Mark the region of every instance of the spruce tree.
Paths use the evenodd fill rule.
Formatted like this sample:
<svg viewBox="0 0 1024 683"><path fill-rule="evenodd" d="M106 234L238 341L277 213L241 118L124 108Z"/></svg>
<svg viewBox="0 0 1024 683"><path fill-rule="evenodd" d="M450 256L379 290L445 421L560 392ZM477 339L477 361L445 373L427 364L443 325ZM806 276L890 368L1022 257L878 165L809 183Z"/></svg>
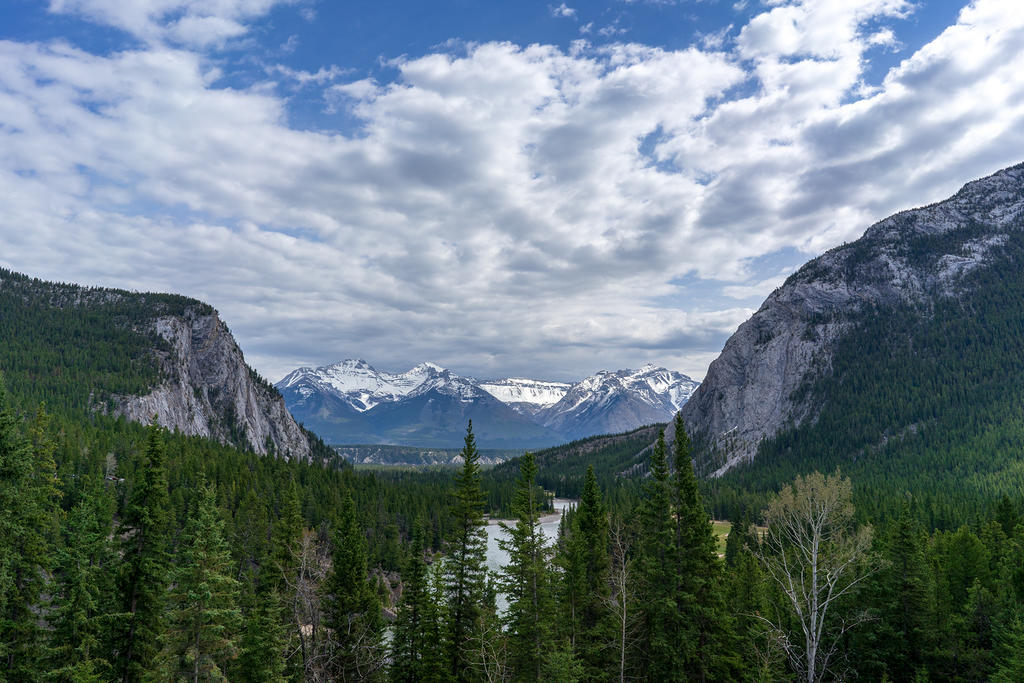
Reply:
<svg viewBox="0 0 1024 683"><path fill-rule="evenodd" d="M43 665L45 639L37 612L41 607L53 561L53 549L58 529L60 492L55 485L53 447L47 432L48 418L41 407L30 430L30 438L25 438L22 426L13 411L6 390L0 381L0 672L13 681L30 681L38 678Z"/></svg>
<svg viewBox="0 0 1024 683"><path fill-rule="evenodd" d="M444 563L449 601L449 622L450 672L459 681L470 680L473 658L471 653L472 643L479 625L486 586L486 537L484 515L485 498L482 490L479 457L470 421L467 427L464 446L460 454L463 460L463 466L456 478L456 489L452 512L454 527L448 555Z"/></svg>
<svg viewBox="0 0 1024 683"><path fill-rule="evenodd" d="M268 562L261 569L261 580L268 594L279 598L277 613L284 629L285 652L292 654L286 658L286 677L292 681L303 678L307 662L306 641L301 636L300 630L302 626L299 616L302 610L298 593L298 561L304 528L298 487L292 478L282 494L279 514L272 528Z"/></svg>
<svg viewBox="0 0 1024 683"><path fill-rule="evenodd" d="M686 433L681 416L677 414L674 421L674 485L676 537L675 600L679 625L676 657L683 676L690 681L726 680L735 676L738 663L733 654L735 648L732 620L724 600L722 567L717 552L717 542L710 519L704 507L691 461L690 439Z"/></svg>
<svg viewBox="0 0 1024 683"><path fill-rule="evenodd" d="M59 551L53 600L54 608L50 618L52 628L51 641L54 645L51 653L52 667L51 676L58 680L77 681L108 680L111 672L100 645L104 615L102 610L112 588L110 579L115 562L114 550L109 539L112 525L113 502L102 484L84 477L82 497L69 513L63 531L63 544Z"/></svg>
<svg viewBox="0 0 1024 683"><path fill-rule="evenodd" d="M1024 679L1024 618L1017 612L999 637L998 657L993 675L991 679L992 683L1018 683Z"/></svg>
<svg viewBox="0 0 1024 683"><path fill-rule="evenodd" d="M402 575L403 589L393 628L393 637L391 645L391 661L390 680L399 683L415 683L428 679L428 669L431 664L429 654L432 646L431 639L437 625L431 621L437 616L429 604L431 598L427 565L424 556L422 524L417 520L413 533L411 554Z"/></svg>
<svg viewBox="0 0 1024 683"><path fill-rule="evenodd" d="M174 680L201 681L226 681L226 666L236 655L241 616L238 604L239 585L233 574L233 563L224 537L223 524L216 502L213 487L204 485L198 495L198 503L184 530L178 568L174 573L175 583L169 597L169 614L164 656L167 674Z"/></svg>
<svg viewBox="0 0 1024 683"><path fill-rule="evenodd" d="M569 543L573 550L570 555L574 565L566 574L566 579L578 582L573 592L578 596L575 611L577 630L574 649L576 659L582 664L584 680L599 680L611 662L609 644L614 638L609 607L611 588L609 580L610 560L608 549L608 521L592 465L587 468L582 495L574 515Z"/></svg>
<svg viewBox="0 0 1024 683"><path fill-rule="evenodd" d="M448 608L447 577L442 558L429 566L427 573L427 594L423 606L422 624L425 637L424 649L421 653L421 670L423 683L439 683L452 680L450 669L449 620Z"/></svg>
<svg viewBox="0 0 1024 683"><path fill-rule="evenodd" d="M368 578L365 536L357 521L355 505L350 494L345 494L333 537L332 569L324 587L325 592L323 603L326 625L330 629L331 653L327 672L335 679L341 681L361 681L370 679L379 673L384 662L381 656L383 629L380 607L374 586Z"/></svg>
<svg viewBox="0 0 1024 683"><path fill-rule="evenodd" d="M122 540L122 561L118 584L121 607L112 635L111 648L116 677L125 682L142 680L147 668L151 667L160 649L159 639L163 631L167 587L169 580L169 531L170 519L163 432L154 420L148 429L146 449L141 468L142 479L135 484L122 517L118 534Z"/></svg>
<svg viewBox="0 0 1024 683"><path fill-rule="evenodd" d="M512 508L516 524L511 527L501 523L509 537L498 544L509 554L509 561L501 574L501 586L508 598L508 606L503 619L508 640L508 663L516 680L540 680L552 639L553 615L552 576L549 562L551 551L540 528L541 497L536 484L537 469L533 454L528 452L521 457L519 477L514 494Z"/></svg>
<svg viewBox="0 0 1024 683"><path fill-rule="evenodd" d="M262 582L258 589L251 594L247 610L245 610L243 630L239 642L239 653L235 670L237 674L233 678L254 683L282 683L287 680L285 655L287 636L281 615L280 598L278 593Z"/></svg>
<svg viewBox="0 0 1024 683"><path fill-rule="evenodd" d="M640 648L644 653L643 674L649 680L668 681L680 679L677 663L678 608L676 602L676 567L675 525L672 517L671 496L664 432L661 429L650 459L650 478L644 483L643 499L640 506L640 535L638 553L638 569L641 585L639 608L643 616L643 642Z"/></svg>
<svg viewBox="0 0 1024 683"><path fill-rule="evenodd" d="M867 597L875 606L876 621L856 635L859 639L873 644L869 652L861 654L864 659L878 661L880 668L893 681L912 681L916 671L924 668L928 661L928 656L934 647L934 634L931 627L934 619L933 594L934 590L932 574L926 556L926 535L908 507L904 506L902 513L889 530L884 545L884 557L887 561L866 588Z"/></svg>

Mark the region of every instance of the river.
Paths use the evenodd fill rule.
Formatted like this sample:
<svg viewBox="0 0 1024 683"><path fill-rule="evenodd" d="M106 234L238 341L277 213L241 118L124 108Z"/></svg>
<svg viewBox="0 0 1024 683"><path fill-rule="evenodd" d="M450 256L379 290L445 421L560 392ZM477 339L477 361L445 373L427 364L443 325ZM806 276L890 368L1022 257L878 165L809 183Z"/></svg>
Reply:
<svg viewBox="0 0 1024 683"><path fill-rule="evenodd" d="M499 540L508 540L508 533L501 528L499 522L503 521L510 526L515 523L510 520L504 520L490 519L487 526L487 569L496 577L500 571L509 561L508 553L500 548ZM563 511L566 507L576 504L578 501L572 499L556 498L553 501L555 512L541 518L540 529L549 543L553 543L557 537L559 525ZM504 612L507 602L503 594L498 594L497 599L498 612Z"/></svg>

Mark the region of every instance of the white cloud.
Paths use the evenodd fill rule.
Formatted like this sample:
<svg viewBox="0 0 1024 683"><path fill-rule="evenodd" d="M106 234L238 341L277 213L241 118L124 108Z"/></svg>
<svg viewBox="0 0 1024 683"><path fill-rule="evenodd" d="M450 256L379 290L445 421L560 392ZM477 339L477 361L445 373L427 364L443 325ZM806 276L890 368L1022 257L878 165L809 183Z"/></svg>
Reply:
<svg viewBox="0 0 1024 683"><path fill-rule="evenodd" d="M293 366L361 354L387 368L427 357L480 376L555 368L566 377L653 360L693 370L750 311L728 300L758 293L778 280L750 272L751 259L796 246L810 255L856 236L872 221L902 208L943 198L968 179L1021 160L1024 149L1024 17L1000 1L980 0L963 12L959 22L893 70L876 90L863 90L864 59L882 20L908 10L902 1L824 1L778 4L742 28L734 51L662 50L630 43L596 47L581 42L566 53L552 46L490 43L395 61L396 80L335 83L329 91L363 126L354 136L289 128L286 100L265 91L218 88L200 54L167 46L166 5L151 3L119 21L143 36L154 21L158 40L139 50L99 57L63 44L0 43L0 229L3 264L42 277L182 292L209 300L221 310L262 372L277 377ZM708 313L680 310L684 276L733 281ZM339 74L326 66L318 72L274 72L326 86ZM243 7L269 7L268 1L209 15L244 24ZM116 7L81 0L75 12Z"/></svg>
<svg viewBox="0 0 1024 683"><path fill-rule="evenodd" d="M724 296L734 299L743 299L758 298L762 299L784 283L787 277L793 272L793 268L787 268L774 276L751 284L733 285L729 285L722 288L722 292Z"/></svg>
<svg viewBox="0 0 1024 683"><path fill-rule="evenodd" d="M119 28L144 41L152 43L168 41L190 47L202 47L216 45L247 32L243 22L264 15L275 5L291 3L295 0L133 0L50 0L50 12L79 14L97 22Z"/></svg>
<svg viewBox="0 0 1024 683"><path fill-rule="evenodd" d="M563 18L572 18L576 16L578 10L568 7L563 1L558 7L548 5L552 16Z"/></svg>
<svg viewBox="0 0 1024 683"><path fill-rule="evenodd" d="M282 64L276 64L265 68L266 72L270 75L276 74L301 86L310 84L321 85L332 82L350 73L351 69L343 69L333 64L328 67L321 67L315 72L294 69Z"/></svg>

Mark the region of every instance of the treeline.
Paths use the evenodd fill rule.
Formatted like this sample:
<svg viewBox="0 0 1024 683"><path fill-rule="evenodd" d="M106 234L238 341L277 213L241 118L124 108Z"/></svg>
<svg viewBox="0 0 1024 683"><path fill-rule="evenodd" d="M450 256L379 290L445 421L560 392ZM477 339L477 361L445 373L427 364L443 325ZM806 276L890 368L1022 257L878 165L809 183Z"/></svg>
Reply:
<svg viewBox="0 0 1024 683"><path fill-rule="evenodd" d="M463 467L453 481L446 472L390 474L393 479L258 456L121 422L79 442L41 412L23 421L3 398L0 415L0 678L11 681L210 680L281 681L377 681L833 680L1024 681L1024 533L1017 501L1005 498L977 525L928 534L910 499L892 522L874 531L858 521L849 479L809 475L773 496L756 519L736 521L721 558L691 463L690 443L678 420L671 458L661 437L649 452L646 477L633 509L613 510L592 469L586 471L578 505L565 515L556 543L547 543L538 525L546 503L533 455L523 456L512 495L507 567L496 575L486 570L485 491L472 432L467 431Z"/></svg>

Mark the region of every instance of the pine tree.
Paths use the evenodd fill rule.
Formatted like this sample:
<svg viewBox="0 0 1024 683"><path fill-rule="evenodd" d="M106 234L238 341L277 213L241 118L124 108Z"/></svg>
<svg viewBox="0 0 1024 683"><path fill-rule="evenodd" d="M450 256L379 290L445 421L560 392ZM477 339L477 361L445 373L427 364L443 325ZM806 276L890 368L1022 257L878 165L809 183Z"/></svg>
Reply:
<svg viewBox="0 0 1024 683"><path fill-rule="evenodd" d="M166 591L169 579L169 506L163 434L155 419L148 429L146 450L141 468L142 480L136 483L121 520L119 535L122 539L122 564L118 583L121 607L112 637L111 647L116 676L125 682L142 680L143 675L155 660L160 648L159 639L163 629Z"/></svg>
<svg viewBox="0 0 1024 683"><path fill-rule="evenodd" d="M233 574L233 565L223 532L223 522L220 516L213 487L204 485L200 490L198 504L184 529L179 565L174 573L175 583L169 598L170 609L164 656L170 678L197 683L201 681L226 681L225 671L227 663L237 655L237 642L241 616L238 606L239 585Z"/></svg>
<svg viewBox="0 0 1024 683"><path fill-rule="evenodd" d="M472 654L472 642L479 626L486 582L486 535L484 517L485 498L482 490L479 457L470 421L467 427L464 447L460 453L464 464L457 477L455 497L452 512L454 528L448 556L444 562L447 578L449 623L450 672L457 680L469 680L471 676Z"/></svg>
<svg viewBox="0 0 1024 683"><path fill-rule="evenodd" d="M641 585L639 608L643 615L644 641L640 648L646 655L643 664L643 674L649 680L670 681L679 679L677 660L678 608L676 602L676 573L674 564L677 557L675 542L675 526L672 518L671 497L664 431L661 430L650 460L650 477L644 484L644 497L640 507L640 535L638 553L638 569Z"/></svg>
<svg viewBox="0 0 1024 683"><path fill-rule="evenodd" d="M431 599L427 564L424 559L422 524L417 520L413 533L411 555L402 574L403 590L393 629L394 634L391 645L391 661L390 680L395 682L412 683L428 680L428 669L432 664L429 654L433 645L431 640L439 625L431 620L436 619L436 613L429 603Z"/></svg>
<svg viewBox="0 0 1024 683"><path fill-rule="evenodd" d="M51 642L55 645L50 655L53 662L51 676L57 680L78 682L106 680L110 677L109 664L104 658L100 643L103 601L112 589L110 580L115 561L114 551L109 539L112 524L113 502L102 484L83 478L83 496L69 513L63 532L64 542L59 551L53 600L55 606L50 618L52 627Z"/></svg>
<svg viewBox="0 0 1024 683"><path fill-rule="evenodd" d="M450 666L449 621L447 591L447 577L442 558L429 566L427 573L427 592L423 607L423 615L421 620L425 637L424 649L421 653L421 670L423 683L439 683L452 680Z"/></svg>
<svg viewBox="0 0 1024 683"><path fill-rule="evenodd" d="M47 577L53 562L53 550L58 528L60 491L56 487L54 475L53 446L47 432L49 418L40 407L27 440L10 404L9 396L0 381L0 515L0 673L15 681L36 679L41 669L44 639L35 610L40 609L47 586Z"/></svg>
<svg viewBox="0 0 1024 683"><path fill-rule="evenodd" d="M298 559L301 555L301 549L304 527L298 488L293 478L285 490L281 500L281 509L272 528L268 562L261 570L261 580L268 594L279 598L279 607L277 611L284 629L285 652L292 653L286 660L286 677L291 680L302 679L307 668L308 656L306 639L302 637L301 608L299 594Z"/></svg>
<svg viewBox="0 0 1024 683"><path fill-rule="evenodd" d="M264 582L250 597L248 608L245 612L243 629L239 644L239 654L234 678L255 683L281 683L286 680L286 662L284 656L287 640L287 636L281 615L280 596Z"/></svg>
<svg viewBox="0 0 1024 683"><path fill-rule="evenodd" d="M582 495L573 517L571 533L569 540L571 565L565 574L565 579L577 582L572 592L578 597L575 609L576 636L574 640L575 657L583 666L583 680L597 680L603 678L611 660L608 644L614 639L609 603L611 590L609 579L610 559L608 548L608 521L592 465L587 468Z"/></svg>
<svg viewBox="0 0 1024 683"><path fill-rule="evenodd" d="M1018 683L1024 679L1024 618L1019 614L1015 614L999 639L999 655L994 672L991 679L992 683Z"/></svg>
<svg viewBox="0 0 1024 683"><path fill-rule="evenodd" d="M681 415L677 414L674 421L674 484L676 537L675 596L679 626L676 658L684 677L690 681L723 680L735 677L739 663L733 655L735 648L732 620L724 600L722 566L717 554L717 543L709 517L704 507L691 461L690 440L685 431Z"/></svg>
<svg viewBox="0 0 1024 683"><path fill-rule="evenodd" d="M535 479L537 470L533 454L528 452L520 458L520 474L514 494L512 510L516 521L513 527L502 524L509 538L498 543L509 555L509 562L502 572L501 585L508 598L508 605L504 620L508 640L509 662L515 680L540 680L552 638L553 612L552 579L550 565L550 549L539 526L541 499Z"/></svg>
<svg viewBox="0 0 1024 683"><path fill-rule="evenodd" d="M365 536L358 524L354 502L348 493L344 498L333 538L333 567L325 585L324 610L332 648L328 672L335 679L341 681L367 681L379 673L384 662L381 656L383 628L379 603L374 586L368 579Z"/></svg>
<svg viewBox="0 0 1024 683"><path fill-rule="evenodd" d="M893 681L912 681L915 673L926 665L928 655L935 645L931 627L934 619L932 575L926 557L926 536L907 505L889 530L884 547L884 557L888 561L868 585L867 591L875 605L877 620L870 627L857 634L861 639L873 641L872 652L865 659L878 660L883 669Z"/></svg>

